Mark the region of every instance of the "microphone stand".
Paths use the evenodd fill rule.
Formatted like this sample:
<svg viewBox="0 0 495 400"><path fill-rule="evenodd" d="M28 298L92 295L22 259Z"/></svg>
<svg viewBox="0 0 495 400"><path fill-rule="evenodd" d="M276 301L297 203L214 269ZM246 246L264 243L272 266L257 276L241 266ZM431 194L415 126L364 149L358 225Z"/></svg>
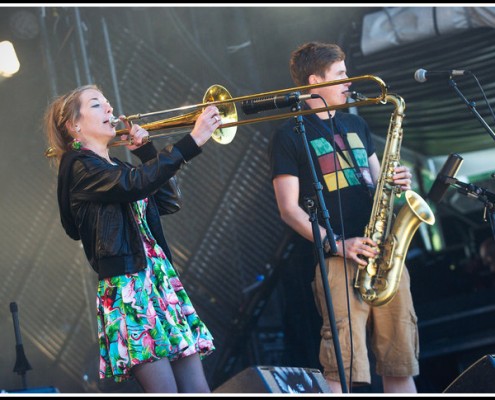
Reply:
<svg viewBox="0 0 495 400"><path fill-rule="evenodd" d="M483 188L477 186L473 184L468 184L460 181L455 178L451 177L446 177L445 182L458 189L458 192L465 195L479 200L484 203L485 207L484 215L485 221L488 219L492 230L492 234L495 239L495 194Z"/></svg>
<svg viewBox="0 0 495 400"><path fill-rule="evenodd" d="M475 102L471 102L467 100L458 87L456 83L452 77L449 80L449 84L461 99L476 117L482 125L487 131L494 140L495 140L495 134L493 131L486 122L476 109L475 104Z"/></svg>
<svg viewBox="0 0 495 400"><path fill-rule="evenodd" d="M305 205L309 213L312 226L313 236L313 240L318 258L322 282L324 290L328 316L332 333L334 348L337 361L340 380L343 393L348 393L340 346L328 281L325 265L326 266L323 249L322 240L319 228L317 210L319 205L324 221L325 227L333 255L337 252L337 248L333 232L329 220L329 214L324 201L322 193L322 186L317 177L309 146L302 116L294 116L296 123L294 130L302 136L305 149L312 176L313 182L318 205L311 199L305 198ZM292 112L301 111L301 105L298 97L296 103L293 105Z"/></svg>
<svg viewBox="0 0 495 400"><path fill-rule="evenodd" d="M16 360L15 365L13 371L20 375L22 380L23 389L27 388L26 372L32 368L27 359L24 352L20 330L18 318L18 308L16 302L10 302L10 310L12 314L15 334L16 342Z"/></svg>

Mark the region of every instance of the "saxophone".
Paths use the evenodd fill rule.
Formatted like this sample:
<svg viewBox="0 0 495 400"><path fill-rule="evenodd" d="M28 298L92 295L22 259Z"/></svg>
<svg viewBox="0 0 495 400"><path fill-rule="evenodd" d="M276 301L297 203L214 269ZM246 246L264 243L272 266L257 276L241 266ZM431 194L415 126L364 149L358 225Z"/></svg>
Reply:
<svg viewBox="0 0 495 400"><path fill-rule="evenodd" d="M434 214L425 200L412 190L405 190L405 202L394 220L394 199L403 195L400 187L393 184L393 171L400 161L400 148L402 140L402 122L404 117L405 103L402 97L388 93L385 100L394 104L395 108L390 121L379 177L373 201L373 206L370 220L365 229L364 236L370 238L378 244L378 253L374 258L369 258L366 266L359 265L354 283L364 301L373 306L381 306L391 301L398 289L408 248L413 237L422 222L433 225L435 221Z"/></svg>

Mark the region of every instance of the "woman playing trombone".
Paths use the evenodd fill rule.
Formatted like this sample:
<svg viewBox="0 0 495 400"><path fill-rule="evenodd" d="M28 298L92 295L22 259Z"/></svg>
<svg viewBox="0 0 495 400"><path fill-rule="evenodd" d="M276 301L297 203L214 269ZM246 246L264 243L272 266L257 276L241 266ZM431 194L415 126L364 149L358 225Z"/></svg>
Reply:
<svg viewBox="0 0 495 400"><path fill-rule="evenodd" d="M116 133L113 124L113 109L99 88L92 85L77 88L53 101L45 112L45 128L48 141L54 151L58 168L58 201L62 225L70 238L81 241L88 261L98 275L97 298L97 320L100 355L99 378L112 378L119 383L135 377L145 392L210 392L200 360L214 350L212 335L197 314L174 269L171 254L162 230L160 216L179 211L181 196L175 176L179 169L202 151L202 147L222 122L217 107L210 105L199 115L191 132L173 145L158 151L148 139L148 132L137 124L131 125L124 121L129 131L129 150L142 161L137 167L110 156L108 146Z"/></svg>

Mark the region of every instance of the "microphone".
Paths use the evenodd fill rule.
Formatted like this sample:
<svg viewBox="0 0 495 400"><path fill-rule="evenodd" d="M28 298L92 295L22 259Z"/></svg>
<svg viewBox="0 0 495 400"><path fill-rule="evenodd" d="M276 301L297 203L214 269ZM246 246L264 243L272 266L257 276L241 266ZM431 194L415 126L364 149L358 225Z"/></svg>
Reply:
<svg viewBox="0 0 495 400"><path fill-rule="evenodd" d="M414 78L417 82L422 83L426 82L429 78L433 79L437 77L442 78L450 78L453 76L462 76L468 73L470 71L462 70L437 71L428 71L424 69L419 69L414 73Z"/></svg>
<svg viewBox="0 0 495 400"><path fill-rule="evenodd" d="M459 155L455 153L451 153L442 167L435 180L427 196L430 200L436 203L440 202L447 191L451 183L455 183L457 181L455 177L464 159Z"/></svg>
<svg viewBox="0 0 495 400"><path fill-rule="evenodd" d="M284 95L279 95L263 97L256 99L243 101L241 104L242 111L247 115L269 110L292 106L293 105L300 101L315 98L319 98L319 95L310 94L302 95L298 92L295 92Z"/></svg>

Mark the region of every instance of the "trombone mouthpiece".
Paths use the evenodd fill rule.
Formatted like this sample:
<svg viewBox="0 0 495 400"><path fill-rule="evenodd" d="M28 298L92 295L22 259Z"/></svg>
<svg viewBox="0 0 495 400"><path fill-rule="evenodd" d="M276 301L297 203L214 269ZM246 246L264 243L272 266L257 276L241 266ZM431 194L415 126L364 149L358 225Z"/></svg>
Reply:
<svg viewBox="0 0 495 400"><path fill-rule="evenodd" d="M112 115L109 119L109 123L114 127L115 127L121 122L119 118Z"/></svg>

